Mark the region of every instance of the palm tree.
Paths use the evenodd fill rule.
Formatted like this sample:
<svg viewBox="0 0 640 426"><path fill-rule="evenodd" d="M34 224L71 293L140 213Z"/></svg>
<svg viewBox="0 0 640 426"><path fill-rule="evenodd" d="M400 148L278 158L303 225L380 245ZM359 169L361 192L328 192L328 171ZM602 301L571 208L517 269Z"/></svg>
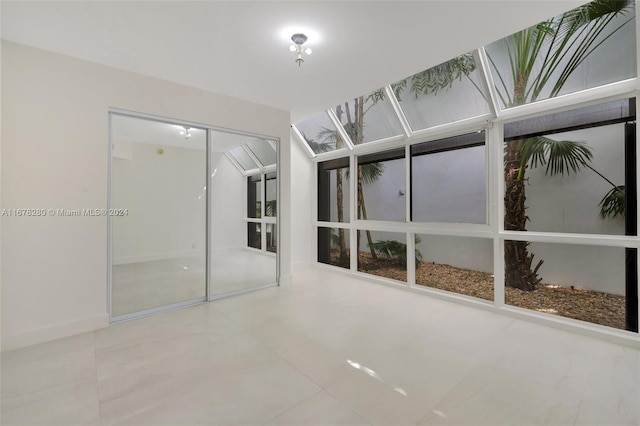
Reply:
<svg viewBox="0 0 640 426"><path fill-rule="evenodd" d="M302 136L313 151L317 153L326 152L332 150L332 144L335 149L339 149L343 147L343 141L339 134L331 129L323 128L317 135L321 140L321 142L317 142L309 138L302 132ZM343 193L343 174L341 168L336 169L337 215L338 222L341 223L344 221ZM348 266L349 262L346 246L345 230L342 228L338 228L338 240L337 244L339 248L339 266Z"/></svg>
<svg viewBox="0 0 640 426"><path fill-rule="evenodd" d="M548 98L558 95L569 78L595 49L633 18L628 19L614 27L608 34L603 33L617 16L631 6L632 1L597 0L505 38L511 73L509 82L500 72L490 55L489 60L497 77L496 91L505 108L536 101L547 91ZM581 167L588 167L592 157L589 149L583 144L571 141L555 141L548 138L539 137L507 141L505 145L504 168L505 190L505 210L504 225L506 230L526 231L525 181L526 168L547 165L548 174L567 174L579 171ZM540 279L536 274L543 261L540 261L532 268L533 256L528 250L529 243L518 241L505 241L505 285L525 290L533 290ZM613 216L612 200L619 199L620 188L610 191L601 203L601 216Z"/></svg>
<svg viewBox="0 0 640 426"><path fill-rule="evenodd" d="M356 112L355 117L359 120L354 122L349 103L345 101L344 106L341 104L336 107L336 116L342 124L344 116L347 122L342 125L354 144L362 143L364 131L364 115L368 109L363 110L364 101L364 97L355 98ZM379 163L373 163L358 167L357 196L358 203L357 212L358 219L367 219L367 215L363 187L363 183L372 183L379 179L383 172L384 166ZM338 222L343 222L343 172L339 167L336 171L336 182L337 204ZM326 143L335 144L336 149L341 149L344 145L342 138L336 130L325 128L317 135ZM339 229L340 249L340 263L347 262L344 229ZM366 234L369 245L373 243L371 232L367 229ZM360 231L358 231L357 244L357 252L360 253ZM377 255L376 251L370 247L371 258L377 259ZM344 177L348 179L350 173L347 171Z"/></svg>

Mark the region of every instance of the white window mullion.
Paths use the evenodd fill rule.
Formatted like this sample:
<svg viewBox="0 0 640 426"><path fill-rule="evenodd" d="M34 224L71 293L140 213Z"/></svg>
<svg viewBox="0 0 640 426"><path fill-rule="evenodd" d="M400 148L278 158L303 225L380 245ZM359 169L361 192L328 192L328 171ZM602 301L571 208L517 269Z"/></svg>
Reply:
<svg viewBox="0 0 640 426"><path fill-rule="evenodd" d="M486 86L489 97L487 100L492 112L496 117L500 117L501 112L500 103L493 78L490 68L490 63L486 51L484 47L480 47L475 53L476 61L484 78L483 77L483 82Z"/></svg>
<svg viewBox="0 0 640 426"><path fill-rule="evenodd" d="M409 123L400 105L398 100L395 95L390 85L386 85L384 89L386 95L389 100L392 107L402 127L405 136L408 138L412 135L412 131Z"/></svg>
<svg viewBox="0 0 640 426"><path fill-rule="evenodd" d="M406 233L407 244L406 242L407 254L407 266L406 264L407 272L407 286L410 288L414 287L416 283L416 276L415 253L415 236L416 234L412 232Z"/></svg>
<svg viewBox="0 0 640 426"><path fill-rule="evenodd" d="M349 150L353 150L354 145L345 129L342 124L338 119L334 111L329 108L326 112L332 122L336 128L337 132L342 138Z"/></svg>
<svg viewBox="0 0 640 426"><path fill-rule="evenodd" d="M352 272L357 272L358 258L357 229L356 225L357 213L357 207L358 203L357 198L358 195L357 190L357 179L358 175L357 168L356 156L352 153L349 157L350 166L349 167L350 173L349 173L350 199L349 220L352 227L349 232L350 232L350 268Z"/></svg>
<svg viewBox="0 0 640 426"><path fill-rule="evenodd" d="M412 162L411 153L411 147L407 145L405 148L405 205L405 219L407 223L411 223L411 198L412 194L411 177L411 160Z"/></svg>
<svg viewBox="0 0 640 426"><path fill-rule="evenodd" d="M494 257L493 261L494 279L494 305L501 308L505 303L504 242L499 235L504 228L503 220L504 214L504 204L502 201L504 190L504 181L502 173L502 168L504 152L503 148L503 132L504 126L500 124L487 128L487 132L486 139L489 153L488 160L489 174L490 178L489 183L489 221L493 234L493 249Z"/></svg>
<svg viewBox="0 0 640 426"><path fill-rule="evenodd" d="M295 125L291 125L291 129L292 137L297 140L302 147L306 154L312 159L316 157L316 155L309 145L307 143L303 136L299 130Z"/></svg>
<svg viewBox="0 0 640 426"><path fill-rule="evenodd" d="M258 167L258 169L260 173L264 173L264 167L262 163L260 161L246 145L242 145L242 147L241 147L245 152L255 163Z"/></svg>
<svg viewBox="0 0 640 426"><path fill-rule="evenodd" d="M246 173L244 169L242 167L237 161L233 155L228 152L225 152L224 154L229 160L238 170L241 174L246 175Z"/></svg>
<svg viewBox="0 0 640 426"><path fill-rule="evenodd" d="M266 241L267 237L266 228L266 222L265 218L266 214L266 175L263 173L261 173L261 178L260 182L261 188L261 208L260 206L261 214L260 223L261 231L260 236L261 234L261 250L266 252Z"/></svg>

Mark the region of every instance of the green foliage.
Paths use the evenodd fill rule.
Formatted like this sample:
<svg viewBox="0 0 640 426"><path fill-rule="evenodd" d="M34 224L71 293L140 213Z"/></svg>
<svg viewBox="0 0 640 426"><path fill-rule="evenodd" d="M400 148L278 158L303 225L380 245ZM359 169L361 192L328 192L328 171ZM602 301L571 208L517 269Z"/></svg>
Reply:
<svg viewBox="0 0 640 426"><path fill-rule="evenodd" d="M369 244L369 247L373 249L378 255L395 261L400 266L406 267L407 263L407 244L392 240L379 240ZM418 267L423 258L421 252L416 248L415 251L415 262L416 268ZM415 240L416 246L421 242L421 238L416 235Z"/></svg>
<svg viewBox="0 0 640 426"><path fill-rule="evenodd" d="M607 193L599 203L600 211L600 216L603 220L607 218L612 219L619 217L624 218L626 210L625 207L625 188L624 184L619 186L615 186L609 191Z"/></svg>
<svg viewBox="0 0 640 426"><path fill-rule="evenodd" d="M369 184L374 182L378 180L384 172L385 164L376 162L372 163L365 164L360 166L362 174L363 183Z"/></svg>
<svg viewBox="0 0 640 426"><path fill-rule="evenodd" d="M472 53L466 53L443 63L435 66L392 84L391 87L397 99L401 102L401 93L409 85L410 91L417 98L423 95L436 94L440 91L450 89L455 81L461 81L463 77L468 77L472 72L476 70L476 64ZM376 103L384 99L385 95L384 89L380 89L369 94L365 101ZM484 96L483 90L476 86L482 95Z"/></svg>
<svg viewBox="0 0 640 426"><path fill-rule="evenodd" d="M533 169L540 166L546 166L545 175L570 175L571 172L576 173L583 167L587 166L592 161L593 155L590 147L583 142L564 140L556 140L542 136L521 140L521 150L522 154L519 179L528 162Z"/></svg>
<svg viewBox="0 0 640 426"><path fill-rule="evenodd" d="M266 212L265 212L267 216L277 216L277 200L270 200L266 202L265 208Z"/></svg>
<svg viewBox="0 0 640 426"><path fill-rule="evenodd" d="M628 9L634 5L632 1L596 0L561 15L514 34L505 39L509 59L512 84L508 84L489 54L488 57L496 77L498 95L505 106L511 107L538 100L545 89L549 90L548 97L555 97L565 85L568 79L590 54L616 32L633 19L633 16L605 34L602 33L619 14L625 14Z"/></svg>
<svg viewBox="0 0 640 426"><path fill-rule="evenodd" d="M331 151L333 149L332 144L335 148L335 139L333 142L325 140L318 142L306 136L305 132L301 132L302 135L305 141L308 145L315 153L319 153ZM320 137L322 132L317 135ZM331 130L329 129L323 129L326 130Z"/></svg>
<svg viewBox="0 0 640 426"><path fill-rule="evenodd" d="M421 95L437 94L441 90L449 90L455 81L461 81L464 76L468 77L476 68L475 60L472 53L467 53L416 74L409 78L410 82L410 89L417 99Z"/></svg>

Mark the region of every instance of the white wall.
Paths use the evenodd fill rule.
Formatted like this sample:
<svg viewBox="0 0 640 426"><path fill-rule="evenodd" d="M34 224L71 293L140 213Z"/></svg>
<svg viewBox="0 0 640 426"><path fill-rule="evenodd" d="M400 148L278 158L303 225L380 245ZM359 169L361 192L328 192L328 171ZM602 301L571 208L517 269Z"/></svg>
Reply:
<svg viewBox="0 0 640 426"><path fill-rule="evenodd" d="M223 153L212 152L211 204L210 206L212 218L211 241L213 250L246 247L246 223L244 219L246 215L247 201L244 182L246 179Z"/></svg>
<svg viewBox="0 0 640 426"><path fill-rule="evenodd" d="M294 140L295 136L291 136L291 172L292 178L291 182L292 204L291 229L292 235L292 254L291 261L294 272L308 267L314 259L315 251L313 233L315 229L312 225L313 204L312 197L316 195L313 186L313 175L315 163L311 163L307 155L297 141Z"/></svg>
<svg viewBox="0 0 640 426"><path fill-rule="evenodd" d="M290 282L290 174L290 116L287 112L120 70L9 42L2 41L2 208L107 208L108 108L112 107L270 135L281 139L281 221L281 284ZM3 350L56 338L105 326L107 322L107 222L105 217L47 217L4 217L2 223L2 328Z"/></svg>
<svg viewBox="0 0 640 426"><path fill-rule="evenodd" d="M206 180L206 151L141 143L132 143L131 159L114 158L112 165L112 208L127 209L126 216L112 218L113 264L119 264L191 256L204 256L205 248L206 194L204 188ZM157 153L160 147L163 154Z"/></svg>

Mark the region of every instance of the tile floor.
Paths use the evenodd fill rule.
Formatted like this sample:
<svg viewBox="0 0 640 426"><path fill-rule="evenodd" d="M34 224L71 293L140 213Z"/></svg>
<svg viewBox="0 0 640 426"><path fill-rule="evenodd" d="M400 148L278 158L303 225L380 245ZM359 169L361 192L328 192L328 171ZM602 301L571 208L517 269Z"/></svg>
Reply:
<svg viewBox="0 0 640 426"><path fill-rule="evenodd" d="M538 425L637 425L640 421L640 351L453 303L441 301L318 269L297 276L292 286L269 289L112 326L105 329L2 354L2 425L9 425L346 425Z"/></svg>

